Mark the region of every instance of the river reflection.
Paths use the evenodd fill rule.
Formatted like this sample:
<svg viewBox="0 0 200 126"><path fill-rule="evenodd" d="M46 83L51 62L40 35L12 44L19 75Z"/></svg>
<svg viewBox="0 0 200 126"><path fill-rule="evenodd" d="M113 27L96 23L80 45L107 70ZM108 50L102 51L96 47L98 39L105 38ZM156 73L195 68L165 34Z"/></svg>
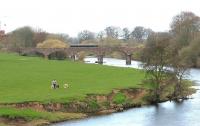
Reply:
<svg viewBox="0 0 200 126"><path fill-rule="evenodd" d="M199 90L195 94L191 96L193 99L188 100L181 102L169 102L160 103L156 106L150 105L152 106L143 106L145 107L131 109L120 113L116 113L108 115L93 117L81 120L71 121L56 124L53 126L200 126L199 120L200 118L200 94ZM138 68L139 62L135 61L132 62L132 65L126 66L125 64L125 60L122 60L107 58L104 59L105 63L105 65L119 66L122 67L129 67ZM187 77L197 82L196 88L199 88L200 76L200 71L197 69L191 69L190 73L191 74ZM86 58L85 61L91 61L88 63L94 63L96 60L96 58Z"/></svg>

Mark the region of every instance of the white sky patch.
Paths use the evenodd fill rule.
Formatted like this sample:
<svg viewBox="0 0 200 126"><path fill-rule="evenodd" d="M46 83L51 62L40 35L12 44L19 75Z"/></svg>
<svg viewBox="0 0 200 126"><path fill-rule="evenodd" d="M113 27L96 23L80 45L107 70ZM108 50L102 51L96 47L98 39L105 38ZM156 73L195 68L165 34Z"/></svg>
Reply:
<svg viewBox="0 0 200 126"><path fill-rule="evenodd" d="M172 17L178 14L182 11L191 11L200 16L200 0L0 0L1 7L0 8L0 15L1 27L7 31L5 32L9 32L19 27L28 25L35 28L40 28L48 32L59 33L66 33L72 36L76 36L78 32L82 30L87 29L94 32L98 32L105 29L105 27L112 25L112 26L127 27L132 30L136 26L142 26L153 29L155 31L164 31L169 30L169 26L172 20ZM6 23L6 26L2 25Z"/></svg>

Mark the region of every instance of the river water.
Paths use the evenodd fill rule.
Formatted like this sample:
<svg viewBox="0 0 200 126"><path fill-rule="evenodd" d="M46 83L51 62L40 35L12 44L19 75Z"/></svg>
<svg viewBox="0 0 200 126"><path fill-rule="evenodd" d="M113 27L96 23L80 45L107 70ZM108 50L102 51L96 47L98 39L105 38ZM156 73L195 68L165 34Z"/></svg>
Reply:
<svg viewBox="0 0 200 126"><path fill-rule="evenodd" d="M80 120L71 121L55 124L52 126L200 126L200 90L196 90L198 91L190 97L193 99L186 100L182 102L176 103L178 102L169 102L159 103L158 106L151 105L142 107L140 108L136 108L130 109L126 111L118 113L114 113L109 115L98 116ZM134 61L132 61L132 65L125 66L125 60L114 59L110 58L104 58L104 65L110 65L114 66L140 68L140 62ZM196 81L196 85L195 88L200 89L200 70L198 69L191 69L190 72L189 76L186 78L189 78L194 81ZM96 59L97 58L87 58L86 57L85 62L90 63L95 63Z"/></svg>

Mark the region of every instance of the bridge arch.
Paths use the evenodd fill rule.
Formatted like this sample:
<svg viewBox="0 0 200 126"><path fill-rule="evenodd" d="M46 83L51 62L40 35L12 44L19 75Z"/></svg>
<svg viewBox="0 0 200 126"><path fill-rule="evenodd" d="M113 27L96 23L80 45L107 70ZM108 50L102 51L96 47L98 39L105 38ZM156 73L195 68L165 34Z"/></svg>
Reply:
<svg viewBox="0 0 200 126"><path fill-rule="evenodd" d="M62 60L69 58L68 57L68 55L66 51L64 50L54 50L56 51L52 51L52 52L48 54L48 59Z"/></svg>
<svg viewBox="0 0 200 126"><path fill-rule="evenodd" d="M21 54L26 54L32 52L39 52L37 53L43 54L44 57L47 58L53 53L59 52L63 52L64 53L70 57L74 60L75 60L75 58L78 53L83 51L89 53L96 55L98 59L98 63L101 64L103 64L103 56L104 58L106 54L113 52L118 52L125 57L126 61L126 64L129 65L131 64L131 61L133 52L137 51L138 49L139 48L123 47L100 47L96 46L92 47L91 46L87 47L83 46L76 46L78 47L61 48L25 48L21 50Z"/></svg>
<svg viewBox="0 0 200 126"><path fill-rule="evenodd" d="M135 49L127 47L102 47L102 55L101 53L98 57L98 61L101 65L103 62L103 57L106 57L104 56L109 55L113 53L114 52L118 53L118 54L122 56L120 58L126 59L126 65L131 65L132 55L135 50Z"/></svg>
<svg viewBox="0 0 200 126"><path fill-rule="evenodd" d="M38 50L34 50L30 49L30 50L21 51L20 53L22 53L19 55L28 56L26 55L31 56L36 56L45 57L45 55L42 51Z"/></svg>

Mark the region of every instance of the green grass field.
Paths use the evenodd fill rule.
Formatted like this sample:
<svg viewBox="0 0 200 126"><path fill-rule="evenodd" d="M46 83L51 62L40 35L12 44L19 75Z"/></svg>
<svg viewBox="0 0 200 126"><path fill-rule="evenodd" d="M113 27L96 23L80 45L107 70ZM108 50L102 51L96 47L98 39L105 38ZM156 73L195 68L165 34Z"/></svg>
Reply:
<svg viewBox="0 0 200 126"><path fill-rule="evenodd" d="M26 121L30 121L35 119L35 120L39 119L43 119L47 120L52 121L62 120L67 118L68 119L73 119L80 118L84 116L84 114L78 113L68 113L54 112L38 111L31 109L19 109L6 107L2 107L1 109L0 107L0 117L4 117L10 119L16 119L16 117L18 118L22 118L26 120Z"/></svg>
<svg viewBox="0 0 200 126"><path fill-rule="evenodd" d="M95 93L109 93L112 89L116 88L139 87L142 79L144 78L144 72L131 68L120 68L100 65L79 63L79 62L62 61L48 60L36 57L27 57L19 56L16 54L12 54L0 53L0 103L16 103L32 101L48 102L52 101L61 102L65 102L71 99L78 99L83 98L86 94ZM60 89L53 90L50 88L52 79L56 79L60 85ZM64 89L62 85L67 82L70 86L68 89Z"/></svg>

